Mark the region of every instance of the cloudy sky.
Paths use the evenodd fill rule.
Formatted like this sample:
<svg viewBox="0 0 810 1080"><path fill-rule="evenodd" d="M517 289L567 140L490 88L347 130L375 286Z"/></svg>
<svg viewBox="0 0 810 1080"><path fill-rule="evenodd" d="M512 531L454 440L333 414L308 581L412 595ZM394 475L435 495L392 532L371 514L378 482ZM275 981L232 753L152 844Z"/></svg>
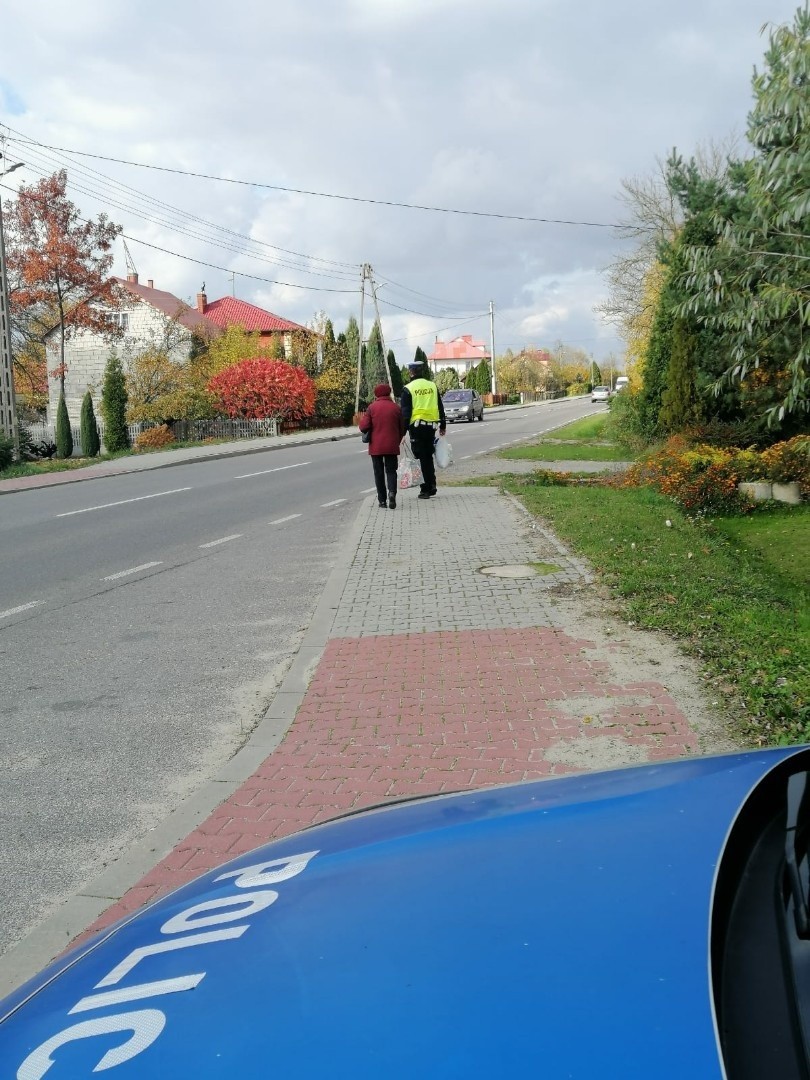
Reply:
<svg viewBox="0 0 810 1080"><path fill-rule="evenodd" d="M791 21L798 0L498 0L273 0L228 4L181 0L4 0L0 40L0 127L9 160L26 163L3 183L32 182L66 164L73 201L90 217L103 210L122 226L140 277L191 301L204 281L209 300L232 293L302 324L324 309L340 331L359 308L361 263L373 266L386 341L403 363L417 347L468 332L489 342L488 301L494 301L496 351L564 342L602 359L623 351L614 331L593 309L605 296L604 268L626 243L611 226L621 219L620 180L649 176L674 145L688 157L698 146L744 133L754 65L760 66L768 40L761 27ZM125 273L123 246L118 247L115 271ZM594 223L564 225L509 217ZM119 164L102 158L125 159L151 168Z"/></svg>

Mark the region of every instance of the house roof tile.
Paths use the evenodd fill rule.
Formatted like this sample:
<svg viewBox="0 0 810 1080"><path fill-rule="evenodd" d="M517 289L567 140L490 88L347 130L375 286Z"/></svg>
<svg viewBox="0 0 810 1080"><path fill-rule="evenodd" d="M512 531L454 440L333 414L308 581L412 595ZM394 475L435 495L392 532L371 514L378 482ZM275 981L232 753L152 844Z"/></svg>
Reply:
<svg viewBox="0 0 810 1080"><path fill-rule="evenodd" d="M118 277L115 277L117 283L136 297L150 304L171 318L175 318L183 325L192 330L204 328L210 329L218 325L171 293Z"/></svg>
<svg viewBox="0 0 810 1080"><path fill-rule="evenodd" d="M245 301L232 297L224 297L205 305L204 317L222 328L234 325L243 326L245 330L252 332L279 332L306 331L305 327L280 317Z"/></svg>
<svg viewBox="0 0 810 1080"><path fill-rule="evenodd" d="M433 350L428 359L432 361L469 360L479 361L484 359L489 360L491 355L484 342L474 340L472 335L462 335L448 342L435 341Z"/></svg>

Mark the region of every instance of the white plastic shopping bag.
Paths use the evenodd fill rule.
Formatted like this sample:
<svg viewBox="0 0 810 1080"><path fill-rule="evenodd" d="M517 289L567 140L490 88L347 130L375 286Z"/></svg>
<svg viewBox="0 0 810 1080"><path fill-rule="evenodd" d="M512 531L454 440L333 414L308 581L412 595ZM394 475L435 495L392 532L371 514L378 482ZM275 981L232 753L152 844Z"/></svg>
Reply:
<svg viewBox="0 0 810 1080"><path fill-rule="evenodd" d="M407 438L402 440L400 460L397 471L397 480L398 488L402 490L421 485L423 481L421 466L413 454Z"/></svg>
<svg viewBox="0 0 810 1080"><path fill-rule="evenodd" d="M405 490L413 486L413 475L409 463L403 460L398 466L397 473L397 485L400 490Z"/></svg>
<svg viewBox="0 0 810 1080"><path fill-rule="evenodd" d="M453 463L453 456L452 447L448 440L444 437L439 437L436 442L434 453L437 467L444 469Z"/></svg>

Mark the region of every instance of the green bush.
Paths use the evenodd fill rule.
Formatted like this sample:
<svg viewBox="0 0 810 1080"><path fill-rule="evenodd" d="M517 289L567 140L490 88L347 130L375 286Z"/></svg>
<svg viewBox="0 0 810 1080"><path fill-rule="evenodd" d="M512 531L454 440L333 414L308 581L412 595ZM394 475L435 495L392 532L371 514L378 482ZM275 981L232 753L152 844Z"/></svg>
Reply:
<svg viewBox="0 0 810 1080"><path fill-rule="evenodd" d="M88 389L84 397L81 410L80 429L82 452L86 457L94 457L98 455L100 450L100 441L98 427L94 411L91 393Z"/></svg>
<svg viewBox="0 0 810 1080"><path fill-rule="evenodd" d="M646 420L639 395L625 389L610 399L610 410L605 432L605 437L636 452L643 450L654 440L655 434Z"/></svg>
<svg viewBox="0 0 810 1080"><path fill-rule="evenodd" d="M14 445L14 440L0 431L0 472L6 469L13 463Z"/></svg>
<svg viewBox="0 0 810 1080"><path fill-rule="evenodd" d="M69 417L65 400L64 394L60 393L56 422L56 457L62 459L70 458L73 453L73 440Z"/></svg>

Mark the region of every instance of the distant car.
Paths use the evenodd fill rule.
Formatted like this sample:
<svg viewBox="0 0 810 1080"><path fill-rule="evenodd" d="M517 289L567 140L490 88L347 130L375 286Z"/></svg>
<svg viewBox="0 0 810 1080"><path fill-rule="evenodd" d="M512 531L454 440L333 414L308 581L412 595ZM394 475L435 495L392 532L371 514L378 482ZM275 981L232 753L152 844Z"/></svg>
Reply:
<svg viewBox="0 0 810 1080"><path fill-rule="evenodd" d="M592 402L603 401L609 401L611 395L610 388L604 385L599 385L592 388L591 398Z"/></svg>
<svg viewBox="0 0 810 1080"><path fill-rule="evenodd" d="M483 400L478 392L474 390L457 389L447 391L442 398L447 420L452 423L456 420L465 420L472 423L476 418L483 422L484 414L484 405Z"/></svg>
<svg viewBox="0 0 810 1080"><path fill-rule="evenodd" d="M208 873L87 941L0 1004L0 1057L3 1077L31 1080L87 1077L100 1073L123 1080L289 1077L405 1080L456 1077L575 1077L587 1080L790 1080L807 1076L810 1021L808 843L810 839L810 748L785 747L588 773L424 798L353 814L268 844Z"/></svg>
<svg viewBox="0 0 810 1080"><path fill-rule="evenodd" d="M614 391L617 393L629 386L629 377L621 376L616 379Z"/></svg>

